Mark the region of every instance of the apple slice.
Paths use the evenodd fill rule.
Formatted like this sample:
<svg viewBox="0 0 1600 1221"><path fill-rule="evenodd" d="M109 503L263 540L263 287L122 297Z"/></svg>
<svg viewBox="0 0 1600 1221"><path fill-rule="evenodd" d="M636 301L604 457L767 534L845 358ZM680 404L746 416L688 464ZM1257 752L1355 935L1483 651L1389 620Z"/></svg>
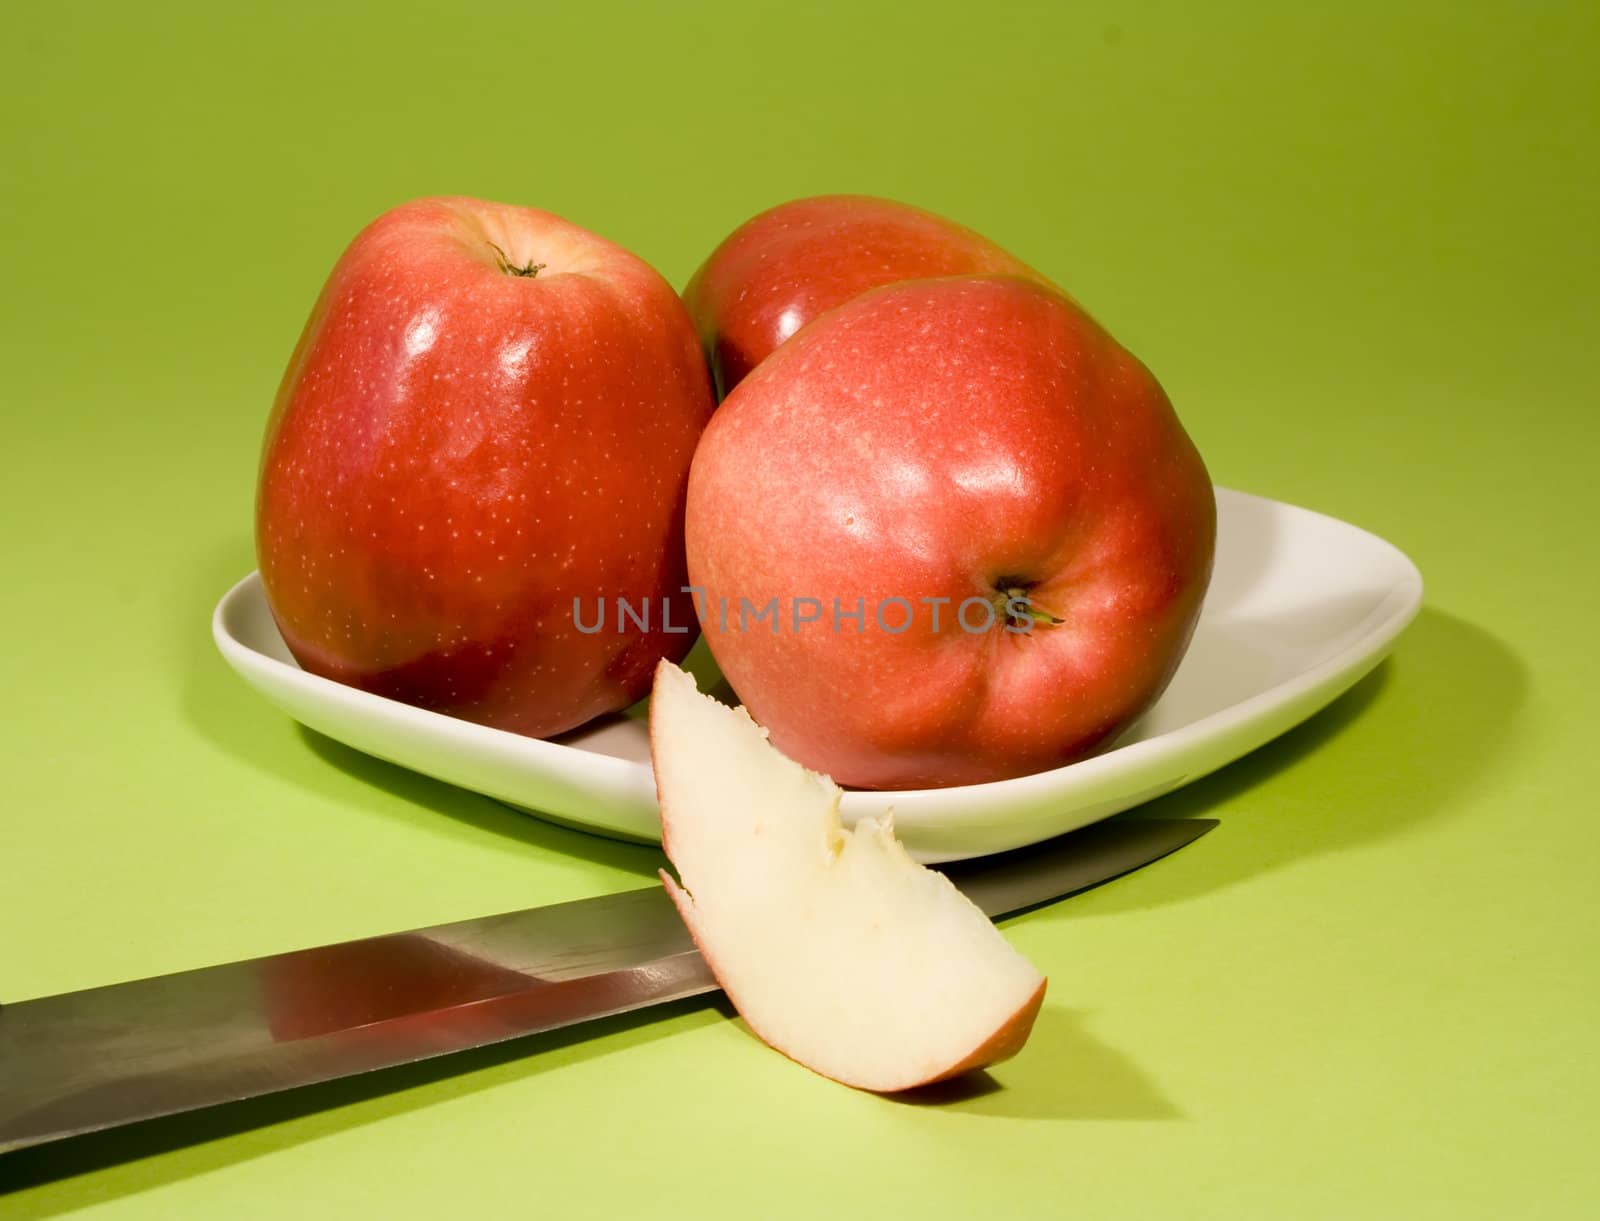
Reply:
<svg viewBox="0 0 1600 1221"><path fill-rule="evenodd" d="M662 880L715 977L755 1033L774 1048L818 1073L857 1088L886 1093L934 1082L1005 1059L1025 1043L1041 1004L1047 981L946 877L915 862L895 838L889 820L861 819L852 831L841 826L837 785L782 755L748 714L698 693L693 677L665 660L657 666L650 712L650 735L665 849L682 882L661 871Z"/></svg>

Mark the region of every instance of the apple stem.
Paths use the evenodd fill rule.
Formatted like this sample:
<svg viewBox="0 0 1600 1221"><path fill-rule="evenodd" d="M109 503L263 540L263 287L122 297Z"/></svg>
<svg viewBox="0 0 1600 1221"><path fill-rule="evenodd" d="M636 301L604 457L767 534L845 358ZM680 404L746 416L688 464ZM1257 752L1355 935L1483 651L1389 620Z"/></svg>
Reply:
<svg viewBox="0 0 1600 1221"><path fill-rule="evenodd" d="M1025 618L1044 626L1056 626L1062 624L1065 620L1037 606L1029 599L1027 590L1019 587L1011 587L1004 590L1004 600L1001 608L1002 612L1015 619ZM1022 614L1015 614L1012 609L1019 601L1023 607Z"/></svg>
<svg viewBox="0 0 1600 1221"><path fill-rule="evenodd" d="M502 273L529 278L535 278L539 271L544 269L548 265L530 261L521 266L513 264L503 249L490 240L487 245L495 252L497 266Z"/></svg>

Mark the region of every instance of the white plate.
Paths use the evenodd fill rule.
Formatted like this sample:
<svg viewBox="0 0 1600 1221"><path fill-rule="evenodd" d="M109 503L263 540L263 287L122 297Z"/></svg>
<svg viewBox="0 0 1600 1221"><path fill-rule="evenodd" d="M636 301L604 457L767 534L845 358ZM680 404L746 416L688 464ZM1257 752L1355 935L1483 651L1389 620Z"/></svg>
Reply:
<svg viewBox="0 0 1600 1221"><path fill-rule="evenodd" d="M1113 748L1087 760L1040 774L982 785L888 793L848 791L841 806L846 821L893 806L899 835L916 857L932 863L1006 850L1061 834L1170 791L1251 751L1321 709L1375 666L1419 609L1423 585L1417 568L1397 548L1359 528L1301 508L1218 488L1219 534L1214 576L1190 649L1166 694ZM658 841L659 827L642 707L552 741L539 741L416 708L304 673L291 658L269 615L258 574L252 573L223 596L214 613L213 634L224 657L247 682L304 725L366 752L560 822L611 836Z"/></svg>

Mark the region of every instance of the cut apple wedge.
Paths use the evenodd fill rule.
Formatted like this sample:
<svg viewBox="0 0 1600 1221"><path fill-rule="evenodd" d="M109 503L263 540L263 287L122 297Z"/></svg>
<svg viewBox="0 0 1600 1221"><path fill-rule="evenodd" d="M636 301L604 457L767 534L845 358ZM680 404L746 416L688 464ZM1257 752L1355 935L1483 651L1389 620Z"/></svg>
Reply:
<svg viewBox="0 0 1600 1221"><path fill-rule="evenodd" d="M661 878L716 979L754 1032L772 1047L820 1074L857 1088L886 1093L931 1083L1005 1059L1023 1047L1042 1001L1047 981L946 877L915 862L895 838L889 822L864 817L852 830L840 825L838 786L781 754L747 713L699 693L691 676L665 660L657 668L650 712L650 734L665 850L680 880L662 870Z"/></svg>

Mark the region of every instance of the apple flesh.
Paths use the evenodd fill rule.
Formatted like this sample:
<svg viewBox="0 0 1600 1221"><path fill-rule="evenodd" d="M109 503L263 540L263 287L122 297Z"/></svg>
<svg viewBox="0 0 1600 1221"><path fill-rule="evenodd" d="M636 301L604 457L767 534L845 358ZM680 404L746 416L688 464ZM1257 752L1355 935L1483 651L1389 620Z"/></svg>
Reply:
<svg viewBox="0 0 1600 1221"><path fill-rule="evenodd" d="M891 1092L919 1086L1006 1059L1023 1047L1042 1002L1047 981L946 877L915 862L895 839L887 820L863 819L851 830L840 826L838 786L781 755L743 709L731 708L697 692L693 678L666 661L657 670L650 710L650 735L665 849L682 882L662 871L662 880L717 980L756 1035L784 1054L827 1077L864 1090Z"/></svg>
<svg viewBox="0 0 1600 1221"><path fill-rule="evenodd" d="M672 288L636 255L546 212L461 198L419 200L386 213L359 235L335 266L289 364L268 425L258 484L255 542L267 599L289 650L306 670L409 703L537 737L547 737L634 702L647 690L658 658L683 656L693 639L693 610L683 588L682 508L690 456L715 403L691 323ZM619 625L616 598L624 598L637 614Z"/></svg>
<svg viewBox="0 0 1600 1221"><path fill-rule="evenodd" d="M740 226L721 243L692 278L683 295L711 364L720 396L725 396L762 360L814 317L875 287L903 280L980 273L1015 274L1049 283L1035 271L980 234L936 214L898 202L861 195L829 195L791 201L762 213Z"/></svg>
<svg viewBox="0 0 1600 1221"><path fill-rule="evenodd" d="M820 317L764 361L720 406L693 459L687 508L688 563L707 641L724 675L778 748L804 765L860 788L897 789L989 782L1064 765L1111 741L1159 696L1185 652L1209 577L1215 536L1215 498L1205 467L1154 376L1069 299L1018 277L959 277L904 283L872 291Z"/></svg>

